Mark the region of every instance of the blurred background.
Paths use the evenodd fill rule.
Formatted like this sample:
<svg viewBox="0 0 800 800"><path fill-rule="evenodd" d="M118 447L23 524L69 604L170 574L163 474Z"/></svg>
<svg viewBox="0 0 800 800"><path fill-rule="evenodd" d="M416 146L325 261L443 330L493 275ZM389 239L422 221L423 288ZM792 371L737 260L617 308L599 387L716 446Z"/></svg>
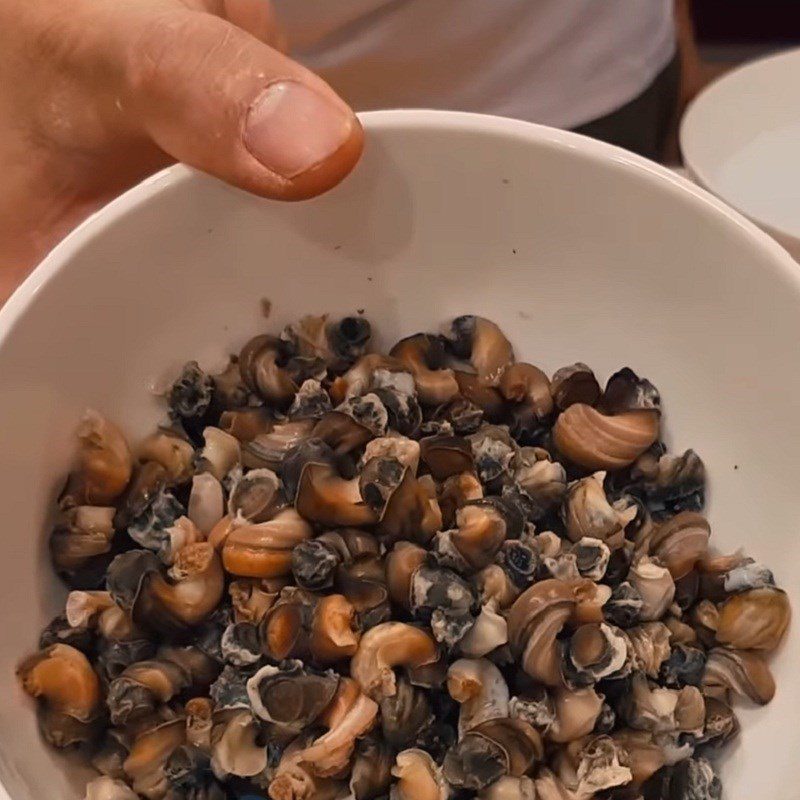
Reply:
<svg viewBox="0 0 800 800"><path fill-rule="evenodd" d="M730 0L696 0L691 9L701 53L707 62L732 66L757 57L800 44L800 24L797 19L800 6L796 0L764 0L737 2Z"/></svg>

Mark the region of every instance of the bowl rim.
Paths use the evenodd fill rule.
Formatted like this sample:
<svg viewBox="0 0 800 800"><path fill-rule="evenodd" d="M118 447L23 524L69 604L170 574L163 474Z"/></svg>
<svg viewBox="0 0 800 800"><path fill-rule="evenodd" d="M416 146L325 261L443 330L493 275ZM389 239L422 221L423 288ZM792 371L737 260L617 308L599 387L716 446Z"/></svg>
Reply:
<svg viewBox="0 0 800 800"><path fill-rule="evenodd" d="M716 95L726 90L744 74L757 70L768 69L776 62L800 59L800 47L793 47L745 62L722 75L707 86L689 103L680 120L678 134L680 151L687 169L691 176L705 189L724 201L732 208L762 228L793 243L800 243L800 229L787 230L774 222L748 210L740 204L728 199L696 155L695 144L697 137L698 119L714 102Z"/></svg>
<svg viewBox="0 0 800 800"><path fill-rule="evenodd" d="M470 112L424 109L394 109L363 112L358 115L369 136L369 130L440 130L483 132L502 138L509 136L535 143L543 143L561 150L573 150L595 161L612 162L622 170L633 173L655 185L710 209L757 243L772 267L793 283L800 295L800 269L790 254L777 242L744 215L705 189L664 166L617 146L576 133L516 119ZM124 216L170 188L207 177L197 169L177 163L147 178L92 214L75 228L40 262L15 291L0 311L0 349L4 345L46 284L66 267L83 246Z"/></svg>

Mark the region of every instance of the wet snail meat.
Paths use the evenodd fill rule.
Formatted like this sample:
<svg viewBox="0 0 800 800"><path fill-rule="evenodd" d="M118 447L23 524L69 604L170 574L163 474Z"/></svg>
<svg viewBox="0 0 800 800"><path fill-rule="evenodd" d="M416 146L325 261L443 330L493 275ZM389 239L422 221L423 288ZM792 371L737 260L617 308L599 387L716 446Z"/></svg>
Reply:
<svg viewBox="0 0 800 800"><path fill-rule="evenodd" d="M790 625L790 603L768 568L743 554L715 554L711 527L702 512L707 474L697 452L668 453L662 441L662 398L653 384L625 366L603 385L585 363L566 365L551 375L522 360L496 322L472 315L459 316L438 332L411 333L383 353L372 351L372 327L364 317L307 316L283 330L258 334L216 375L189 361L167 393L164 425L135 446L101 413L89 410L77 428L78 468L66 481L49 544L55 573L71 588L64 609L42 632L38 650L19 662L18 679L35 704L41 734L52 747L76 749L99 774L86 788L87 800L216 800L252 796L281 800L605 799L718 800L722 788L714 757L740 731L735 709L739 698L766 705L777 691L768 662Z"/></svg>

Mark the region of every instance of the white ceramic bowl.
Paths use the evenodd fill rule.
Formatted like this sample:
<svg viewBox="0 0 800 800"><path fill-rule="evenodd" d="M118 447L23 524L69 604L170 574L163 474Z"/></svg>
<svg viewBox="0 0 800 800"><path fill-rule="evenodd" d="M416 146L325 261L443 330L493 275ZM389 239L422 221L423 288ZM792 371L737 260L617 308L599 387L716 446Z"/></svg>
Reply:
<svg viewBox="0 0 800 800"><path fill-rule="evenodd" d="M680 142L686 165L692 174L700 183L756 222L775 237L800 260L800 48L746 64L731 72L712 84L696 98L685 114L680 127Z"/></svg>
<svg viewBox="0 0 800 800"><path fill-rule="evenodd" d="M81 227L49 257L0 313L0 508L4 509L0 559L0 778L12 800L80 797L80 773L39 742L31 703L16 686L13 669L21 654L34 647L39 632L65 597L49 568L46 543L52 504L70 464L75 423L86 406L95 406L119 421L133 438L150 430L160 413L147 388L193 357L208 365L261 329L275 330L304 312L345 313L363 307L385 343L460 313L477 312L501 323L520 354L549 370L583 359L603 377L626 364L652 379L663 393L669 439L675 448L695 447L709 466L713 542L725 552L741 546L770 565L800 609L797 449L800 444L800 360L800 273L790 257L762 232L710 195L652 163L593 140L525 123L464 114L414 111L367 113L368 145L363 161L343 186L312 202L287 206L256 199L184 168L175 168L138 187ZM771 707L742 710L743 736L722 769L728 800L797 800L796 757L800 711L800 637L794 630L773 664L779 690ZM272 316L264 321L259 300L272 301Z"/></svg>

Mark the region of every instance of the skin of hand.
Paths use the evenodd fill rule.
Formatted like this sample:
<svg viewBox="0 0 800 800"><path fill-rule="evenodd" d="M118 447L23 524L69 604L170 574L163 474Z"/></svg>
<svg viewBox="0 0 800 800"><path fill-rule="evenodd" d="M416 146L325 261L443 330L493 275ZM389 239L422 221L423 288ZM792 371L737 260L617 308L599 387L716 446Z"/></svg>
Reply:
<svg viewBox="0 0 800 800"><path fill-rule="evenodd" d="M0 165L3 177L0 198L0 304L52 246L95 209L148 175L179 160L242 188L273 199L298 200L318 195L338 183L355 165L363 147L363 133L356 116L325 82L281 53L279 33L268 0L0 0Z"/></svg>

